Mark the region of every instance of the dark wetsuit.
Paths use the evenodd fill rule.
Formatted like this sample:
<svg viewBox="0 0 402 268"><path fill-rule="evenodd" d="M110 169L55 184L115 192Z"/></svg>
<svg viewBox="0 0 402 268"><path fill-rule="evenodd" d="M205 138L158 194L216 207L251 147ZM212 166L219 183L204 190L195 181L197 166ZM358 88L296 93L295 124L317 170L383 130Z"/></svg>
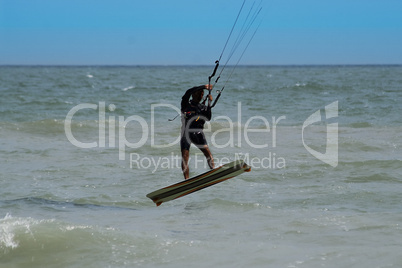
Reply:
<svg viewBox="0 0 402 268"><path fill-rule="evenodd" d="M184 149L189 150L191 143L192 143L198 147L202 147L207 144L203 131L204 124L211 119L211 107L207 107L206 105L189 101L191 95L196 91L205 89L205 85L195 87L188 89L184 95L183 95L181 103L182 121L181 141L180 143L182 151Z"/></svg>

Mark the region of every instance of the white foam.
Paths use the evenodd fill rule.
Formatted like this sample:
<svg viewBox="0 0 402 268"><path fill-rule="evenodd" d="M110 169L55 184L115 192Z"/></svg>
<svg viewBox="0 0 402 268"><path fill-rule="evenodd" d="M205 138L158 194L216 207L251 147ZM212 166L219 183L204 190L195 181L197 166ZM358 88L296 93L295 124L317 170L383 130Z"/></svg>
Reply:
<svg viewBox="0 0 402 268"><path fill-rule="evenodd" d="M136 86L128 86L130 87L123 88L122 91L127 91L127 90L136 88Z"/></svg>
<svg viewBox="0 0 402 268"><path fill-rule="evenodd" d="M16 238L16 233L22 233L29 234L33 236L31 229L32 226L45 222L54 222L54 220L36 220L30 217L26 218L19 218L13 217L8 213L4 218L0 220L0 248L8 248L14 249L19 246L19 242Z"/></svg>
<svg viewBox="0 0 402 268"><path fill-rule="evenodd" d="M7 214L4 218L4 219L0 220L0 248L9 248L13 249L18 247L19 242L15 240L15 236L14 232L15 228L15 222L10 221L12 219L11 215Z"/></svg>

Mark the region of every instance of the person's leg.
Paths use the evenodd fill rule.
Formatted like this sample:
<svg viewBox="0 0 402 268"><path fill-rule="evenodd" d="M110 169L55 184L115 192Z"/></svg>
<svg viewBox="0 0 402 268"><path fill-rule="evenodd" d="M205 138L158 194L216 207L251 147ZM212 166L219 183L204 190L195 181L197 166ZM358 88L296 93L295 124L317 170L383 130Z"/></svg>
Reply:
<svg viewBox="0 0 402 268"><path fill-rule="evenodd" d="M208 145L205 145L199 149L203 152L203 153L207 160L208 164L210 168L210 169L214 169L215 167L214 160L212 154L209 149Z"/></svg>
<svg viewBox="0 0 402 268"><path fill-rule="evenodd" d="M181 139L180 143L182 158L182 163L181 163L183 175L184 175L184 179L187 180L189 177L189 164L188 166L189 158L189 154L190 146L191 146L190 142L187 138L187 137L183 135Z"/></svg>
<svg viewBox="0 0 402 268"><path fill-rule="evenodd" d="M209 166L212 170L215 167L214 162L214 160L212 154L209 149L205 136L203 132L199 132L195 133L191 136L192 140L192 141L202 152L206 158Z"/></svg>
<svg viewBox="0 0 402 268"><path fill-rule="evenodd" d="M182 169L185 180L187 180L189 177L189 168L188 164L189 158L189 150L185 149L182 149L181 154L182 152Z"/></svg>

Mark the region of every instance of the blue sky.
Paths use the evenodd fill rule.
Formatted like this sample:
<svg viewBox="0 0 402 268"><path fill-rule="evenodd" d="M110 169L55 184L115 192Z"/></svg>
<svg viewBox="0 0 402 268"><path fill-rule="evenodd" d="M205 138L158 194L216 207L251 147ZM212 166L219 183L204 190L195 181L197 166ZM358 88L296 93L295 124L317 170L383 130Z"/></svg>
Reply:
<svg viewBox="0 0 402 268"><path fill-rule="evenodd" d="M171 65L180 64L203 65L213 64L220 54L243 0L145 0L0 0L0 64L69 65L114 65ZM242 59L240 64L402 64L402 0L263 0L263 11L254 26L261 21L260 28ZM247 12L254 0L247 0L243 14Z"/></svg>

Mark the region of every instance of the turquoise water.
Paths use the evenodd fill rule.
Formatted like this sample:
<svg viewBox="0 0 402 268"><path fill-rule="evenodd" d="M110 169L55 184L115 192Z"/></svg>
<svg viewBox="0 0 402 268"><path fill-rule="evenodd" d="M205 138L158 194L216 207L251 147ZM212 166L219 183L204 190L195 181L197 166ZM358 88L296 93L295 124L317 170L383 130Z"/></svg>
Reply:
<svg viewBox="0 0 402 268"><path fill-rule="evenodd" d="M154 190L182 180L179 144L180 118L170 122L177 114L181 97L187 88L205 83L213 68L184 66L172 67L0 67L0 186L0 267L150 267L205 266L232 267L400 267L402 263L400 256L402 211L401 207L402 143L402 66L292 66L238 67L234 75L226 85L205 133L218 165L241 157L253 166L252 171L207 189L157 207L145 195ZM191 148L190 175L199 174L207 169L205 161L196 148ZM338 156L329 164L315 157L307 148L322 155ZM227 80L224 72L215 89L220 90ZM317 112L316 122L306 123Z"/></svg>

